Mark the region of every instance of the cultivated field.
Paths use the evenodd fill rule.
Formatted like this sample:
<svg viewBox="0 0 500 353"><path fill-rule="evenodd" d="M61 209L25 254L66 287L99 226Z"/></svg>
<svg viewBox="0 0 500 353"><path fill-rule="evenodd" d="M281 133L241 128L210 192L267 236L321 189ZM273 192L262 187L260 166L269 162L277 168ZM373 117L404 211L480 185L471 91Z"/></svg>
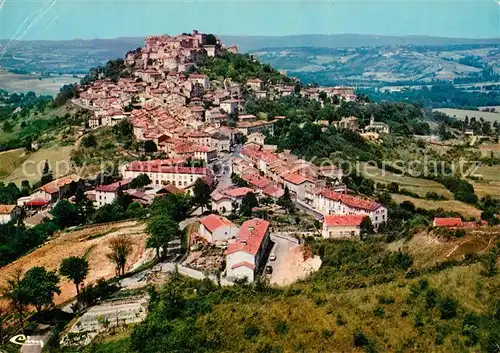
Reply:
<svg viewBox="0 0 500 353"><path fill-rule="evenodd" d="M460 120L464 120L467 115L469 118L475 117L478 121L482 117L485 121L489 121L493 123L495 121L500 121L500 114L498 113L485 112L472 110L453 109L447 108L441 108L439 109L433 109L433 111L438 111L443 113L451 117L454 117Z"/></svg>
<svg viewBox="0 0 500 353"><path fill-rule="evenodd" d="M386 171L385 172L378 168L367 165L362 165L361 171L364 175L379 183L386 184L393 182L399 183L400 187L415 193L421 196L425 196L428 192L433 191L439 194L441 194L449 198L453 198L451 192L445 188L442 184L434 181L425 179L408 176L399 176L390 172Z"/></svg>
<svg viewBox="0 0 500 353"><path fill-rule="evenodd" d="M51 95L55 96L63 85L78 82L78 78L63 76L54 76L40 79L40 75L26 75L16 74L2 70L0 72L0 88L12 92L27 93L25 92L33 91L37 94L44 95Z"/></svg>
<svg viewBox="0 0 500 353"><path fill-rule="evenodd" d="M390 194L395 202L400 203L405 201L409 201L413 203L416 207L422 208L428 210L433 210L441 208L446 211L450 211L459 213L463 216L469 218L473 218L480 219L481 211L473 206L460 201L454 200L449 200L439 201L413 198L409 196L397 194Z"/></svg>
<svg viewBox="0 0 500 353"><path fill-rule="evenodd" d="M480 175L482 179L477 181L473 180L468 180L474 187L475 192L479 197L483 197L488 195L494 198L500 198L500 166L494 166L482 165L475 174L479 176Z"/></svg>
<svg viewBox="0 0 500 353"><path fill-rule="evenodd" d="M127 269L139 261L143 262L146 255L152 252L145 252L145 241L147 237L144 224L136 221L127 221L99 226L95 226L72 232L65 232L57 235L47 243L31 253L0 269L0 287L4 286L6 281L15 269L21 268L24 272L35 266L43 266L49 270L58 270L60 264L63 259L70 256L86 256L89 262L89 273L85 283L91 283L101 278L112 278L115 274L114 265L107 259L106 255L109 251L109 240L115 236L122 235L129 235L134 243L133 252L127 263ZM75 285L61 276L60 288L61 294L55 296L55 303L60 304L70 299L76 295Z"/></svg>
<svg viewBox="0 0 500 353"><path fill-rule="evenodd" d="M40 179L46 159L48 160L52 170L54 178L60 177L70 173L69 164L70 158L70 154L74 146L63 146L61 147L44 148L30 154L25 154L23 149L9 151L0 155L0 180L4 179L5 182L14 182L20 184L22 180L36 181ZM9 164L4 168L4 155L5 153L5 161Z"/></svg>

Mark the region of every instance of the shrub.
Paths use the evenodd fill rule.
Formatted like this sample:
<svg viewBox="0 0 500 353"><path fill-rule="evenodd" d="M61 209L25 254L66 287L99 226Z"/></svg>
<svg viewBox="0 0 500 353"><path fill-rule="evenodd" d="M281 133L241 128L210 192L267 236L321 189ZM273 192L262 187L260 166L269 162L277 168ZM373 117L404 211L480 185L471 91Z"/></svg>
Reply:
<svg viewBox="0 0 500 353"><path fill-rule="evenodd" d="M457 312L457 301L449 297L445 297L440 303L439 310L440 308L440 317L445 320L450 319L455 317Z"/></svg>
<svg viewBox="0 0 500 353"><path fill-rule="evenodd" d="M378 317L383 317L385 314L385 310L381 307L376 307L378 308L374 309L374 315Z"/></svg>
<svg viewBox="0 0 500 353"><path fill-rule="evenodd" d="M427 310L428 309L434 308L439 299L439 297L437 293L434 289L429 289L426 293L425 300Z"/></svg>
<svg viewBox="0 0 500 353"><path fill-rule="evenodd" d="M363 347L368 345L369 344L369 340L368 339L360 328L356 328L356 329L353 334L353 338L354 346L357 347Z"/></svg>
<svg viewBox="0 0 500 353"><path fill-rule="evenodd" d="M245 338L246 339L251 339L256 336L259 335L260 331L259 328L254 325L247 325L244 330L243 335Z"/></svg>
<svg viewBox="0 0 500 353"><path fill-rule="evenodd" d="M384 305L391 304L395 303L395 298L391 296L385 297L387 296L381 295L378 298L378 302L381 304L386 304Z"/></svg>
<svg viewBox="0 0 500 353"><path fill-rule="evenodd" d="M278 319L275 324L275 333L280 334L286 334L289 330L288 326L286 322L286 321Z"/></svg>

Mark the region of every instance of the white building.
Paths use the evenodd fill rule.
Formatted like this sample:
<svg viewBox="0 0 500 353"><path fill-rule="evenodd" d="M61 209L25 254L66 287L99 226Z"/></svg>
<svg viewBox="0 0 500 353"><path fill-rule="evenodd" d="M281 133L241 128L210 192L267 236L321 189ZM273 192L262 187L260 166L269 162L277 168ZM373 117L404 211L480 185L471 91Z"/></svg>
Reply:
<svg viewBox="0 0 500 353"><path fill-rule="evenodd" d="M302 201L305 197L306 192L312 190L315 186L314 182L299 174L294 173L290 173L282 176L285 187L287 187L292 192Z"/></svg>
<svg viewBox="0 0 500 353"><path fill-rule="evenodd" d="M209 168L173 166L168 164L168 160L156 160L148 162L135 161L124 168L123 173L124 178L134 178L141 174L146 174L151 179L153 187L159 187L163 185L173 185L184 189L188 189L193 186L197 179L201 178L205 179L210 184L212 180L212 175Z"/></svg>
<svg viewBox="0 0 500 353"><path fill-rule="evenodd" d="M218 190L214 191L211 195L212 201L212 210L216 211L223 214L234 212L234 208L238 208L241 204L243 198L246 194L250 192L254 192L254 190L250 188L246 187L241 187L237 188L234 188L222 190Z"/></svg>
<svg viewBox="0 0 500 353"><path fill-rule="evenodd" d="M324 218L322 233L323 238L344 239L359 239L360 235L360 226L363 219L368 216L364 215L326 215Z"/></svg>
<svg viewBox="0 0 500 353"><path fill-rule="evenodd" d="M199 235L204 238L210 243L215 243L222 242L226 241L235 237L239 230L239 228L230 221L224 217L213 214L207 216L200 219Z"/></svg>
<svg viewBox="0 0 500 353"><path fill-rule="evenodd" d="M6 224L15 219L19 214L21 210L17 205L0 205L0 224Z"/></svg>
<svg viewBox="0 0 500 353"><path fill-rule="evenodd" d="M234 243L230 244L226 252L226 276L230 278L247 278L248 282L253 282L256 274L262 268L266 261L264 257L270 240L269 226L269 222L255 217L254 219L244 222L237 234Z"/></svg>
<svg viewBox="0 0 500 353"><path fill-rule="evenodd" d="M107 204L113 203L117 198L120 191L127 189L128 185L133 179L126 179L107 185L100 185L96 188L95 197L95 206L99 208Z"/></svg>
<svg viewBox="0 0 500 353"><path fill-rule="evenodd" d="M307 191L305 197L315 210L326 215L330 214L335 215L366 215L370 217L374 228L378 228L379 225L387 221L387 208L376 202L371 200L364 199L350 195L335 192L328 189L322 189L320 190L313 190Z"/></svg>

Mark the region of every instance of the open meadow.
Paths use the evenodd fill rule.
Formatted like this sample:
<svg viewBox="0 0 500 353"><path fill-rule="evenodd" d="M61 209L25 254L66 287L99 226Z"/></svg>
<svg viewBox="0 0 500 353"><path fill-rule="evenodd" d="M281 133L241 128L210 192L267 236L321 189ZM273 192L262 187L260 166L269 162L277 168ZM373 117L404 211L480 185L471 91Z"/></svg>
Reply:
<svg viewBox="0 0 500 353"><path fill-rule="evenodd" d="M0 180L7 182L13 182L20 184L22 180L34 181L38 181L41 176L46 159L52 168L54 179L70 173L70 154L75 146L55 146L48 148L43 148L32 153L26 153L24 149L19 149L5 152L0 155Z"/></svg>
<svg viewBox="0 0 500 353"><path fill-rule="evenodd" d="M498 113L487 112L472 110L455 109L447 108L440 108L438 109L433 109L433 111L438 111L443 113L451 117L454 117L460 120L464 120L467 115L469 118L475 117L478 121L482 117L485 121L489 121L493 123L495 121L500 121L500 114Z"/></svg>

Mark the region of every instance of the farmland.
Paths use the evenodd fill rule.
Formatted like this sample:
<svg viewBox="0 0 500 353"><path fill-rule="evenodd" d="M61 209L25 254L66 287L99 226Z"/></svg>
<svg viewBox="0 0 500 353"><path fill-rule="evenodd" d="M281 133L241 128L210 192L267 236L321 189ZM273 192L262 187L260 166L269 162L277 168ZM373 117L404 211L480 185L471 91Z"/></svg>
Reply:
<svg viewBox="0 0 500 353"><path fill-rule="evenodd" d="M362 169L362 173L369 178L374 180L376 182L383 184L387 184L394 182L398 183L400 187L424 197L427 193L432 191L450 198L452 197L452 193L441 184L435 181L404 175L400 176L390 172L382 170L373 166L364 165Z"/></svg>
<svg viewBox="0 0 500 353"><path fill-rule="evenodd" d="M481 214L480 210L473 206L460 201L454 200L445 200L441 201L429 200L414 198L409 196L397 194L392 194L392 199L397 203L401 203L405 201L409 201L413 203L416 207L421 208L428 210L435 210L440 208L446 211L455 212L460 213L463 217L479 219Z"/></svg>
<svg viewBox="0 0 500 353"><path fill-rule="evenodd" d="M494 122L496 121L500 121L500 113L485 112L481 111L471 110L456 109L444 108L434 109L434 111L438 111L443 113L451 117L454 117L460 120L464 120L466 116L470 119L470 118L475 117L478 121L481 117L486 121Z"/></svg>
<svg viewBox="0 0 500 353"><path fill-rule="evenodd" d="M106 256L110 239L119 235L129 235L134 243L133 250L127 268L142 259L146 252L144 246L146 237L144 224L134 221L126 221L124 222L89 227L81 230L63 232L55 235L53 239L31 253L0 269L0 287L4 285L10 274L17 268L21 268L24 272L35 266L43 266L49 270L57 270L62 259L71 256L86 256L89 262L89 274L86 281L90 283L102 278L112 278L115 274L114 265L110 263ZM75 296L76 292L74 285L62 278L61 289L61 294L55 297L55 303L60 304Z"/></svg>
<svg viewBox="0 0 500 353"><path fill-rule="evenodd" d="M79 79L69 76L60 76L42 77L39 75L17 74L5 71L6 70L0 70L0 88L12 92L25 93L31 91L35 92L38 95L51 95L55 96L63 85L77 82Z"/></svg>

